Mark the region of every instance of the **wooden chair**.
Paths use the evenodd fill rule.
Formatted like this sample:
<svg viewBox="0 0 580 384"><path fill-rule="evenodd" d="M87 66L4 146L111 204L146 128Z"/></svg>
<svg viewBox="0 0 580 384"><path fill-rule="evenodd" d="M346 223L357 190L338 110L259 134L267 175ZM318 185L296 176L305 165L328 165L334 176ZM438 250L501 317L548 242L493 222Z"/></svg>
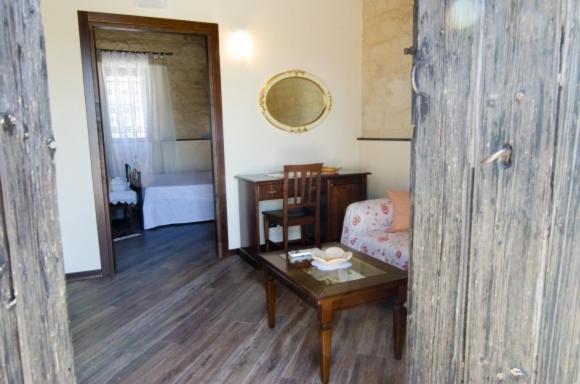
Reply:
<svg viewBox="0 0 580 384"><path fill-rule="evenodd" d="M133 218L135 214L135 211L137 211L137 215L139 219L139 226L140 230L143 230L143 218L142 214L143 200L143 193L141 181L141 172L137 169L126 166L127 178L129 183L130 189L134 190L137 195L137 204L131 207L131 223L133 223Z"/></svg>
<svg viewBox="0 0 580 384"><path fill-rule="evenodd" d="M270 224L274 224L281 225L283 229L283 249L288 253L288 231L289 227L299 225L301 229L302 238L304 239L302 228L305 225L314 225L314 241L316 246L320 246L320 203L322 163L316 164L294 165L284 165L283 203L283 210L263 211L265 246L267 252L270 248L269 234Z"/></svg>
<svg viewBox="0 0 580 384"><path fill-rule="evenodd" d="M120 208L116 206L120 203L112 203L110 207L111 211L111 215L110 216L112 221L128 221L131 229L133 229L135 216L139 217L140 224L139 226L140 230L143 230L142 210L143 198L142 194L141 175L140 171L131 167L129 164L125 164L125 172L126 180L129 185L129 187L135 194L137 200L133 203L122 203L122 215L119 216Z"/></svg>

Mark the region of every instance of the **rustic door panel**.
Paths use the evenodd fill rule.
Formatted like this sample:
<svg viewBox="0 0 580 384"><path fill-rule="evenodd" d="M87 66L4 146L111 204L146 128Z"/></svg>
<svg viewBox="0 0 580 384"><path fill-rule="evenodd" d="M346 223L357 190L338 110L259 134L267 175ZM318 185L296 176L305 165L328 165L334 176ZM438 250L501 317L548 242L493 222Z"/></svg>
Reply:
<svg viewBox="0 0 580 384"><path fill-rule="evenodd" d="M38 0L0 0L0 255L0 381L8 383L75 383L72 349L68 325L64 274L58 217L54 160L56 148L50 122L44 43Z"/></svg>
<svg viewBox="0 0 580 384"><path fill-rule="evenodd" d="M578 382L580 302L578 284L580 273L578 222L579 217L580 173L579 113L580 109L579 50L580 11L577 1L534 2L518 1L478 1L418 2L416 21L418 50L413 71L415 92L414 115L417 123L413 145L413 221L409 334L410 382L433 383L478 382ZM511 167L501 167L497 162L483 167L478 162L506 144L512 145Z"/></svg>
<svg viewBox="0 0 580 384"><path fill-rule="evenodd" d="M558 2L488 1L482 16L482 51L489 53L482 55L481 95L473 101L480 104L481 122L476 145L478 158L482 159L496 151L506 143L513 147L511 168L503 169L499 163L478 166L474 180L474 197L471 241L467 328L466 382L488 379L492 381L502 378L530 378L534 369L538 330L545 263L545 245L550 218L552 162L556 129L556 113L558 94L558 77L560 54L560 24L558 20Z"/></svg>
<svg viewBox="0 0 580 384"><path fill-rule="evenodd" d="M452 383L460 374L463 353L464 311L465 291L468 261L468 244L472 179L474 158L472 142L476 125L471 98L476 88L479 51L473 43L479 39L479 29L449 28L450 22L449 8L437 1L418 1L416 25L418 35L416 45L418 49L414 62L416 93L414 113L417 125L414 133L412 156L413 225L409 307L409 361L411 365L409 383Z"/></svg>
<svg viewBox="0 0 580 384"><path fill-rule="evenodd" d="M580 21L580 3L576 1L567 1L563 8L563 25L561 80L561 92L559 100L557 136L555 145L556 151L553 167L553 206L548 229L550 236L546 251L547 255L544 284L543 304L541 312L539 357L537 383L580 383L580 206Z"/></svg>
<svg viewBox="0 0 580 384"><path fill-rule="evenodd" d="M19 357L20 351L18 340L18 329L15 310L6 308L0 311L0 340L5 341L0 343L0 383L20 383L23 381L22 376L22 362ZM14 290L11 273L9 254L5 228L2 222L0 225L0 305L7 306L14 300ZM4 209L2 199L2 184L0 181L0 218L4 218ZM2 48L4 42L0 41L0 51ZM0 55L0 65L4 64Z"/></svg>

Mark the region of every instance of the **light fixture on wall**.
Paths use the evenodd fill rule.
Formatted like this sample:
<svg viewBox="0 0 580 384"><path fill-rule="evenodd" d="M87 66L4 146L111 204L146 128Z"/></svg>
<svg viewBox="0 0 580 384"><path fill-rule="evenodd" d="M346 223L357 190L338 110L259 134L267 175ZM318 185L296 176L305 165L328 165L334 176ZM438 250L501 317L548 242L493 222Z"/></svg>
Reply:
<svg viewBox="0 0 580 384"><path fill-rule="evenodd" d="M135 6L140 8L161 9L167 9L168 4L168 0L135 0L134 2Z"/></svg>
<svg viewBox="0 0 580 384"><path fill-rule="evenodd" d="M254 42L251 36L247 31L243 30L238 30L231 32L227 39L227 51L230 57L236 61L247 62L251 61L253 59L255 52Z"/></svg>

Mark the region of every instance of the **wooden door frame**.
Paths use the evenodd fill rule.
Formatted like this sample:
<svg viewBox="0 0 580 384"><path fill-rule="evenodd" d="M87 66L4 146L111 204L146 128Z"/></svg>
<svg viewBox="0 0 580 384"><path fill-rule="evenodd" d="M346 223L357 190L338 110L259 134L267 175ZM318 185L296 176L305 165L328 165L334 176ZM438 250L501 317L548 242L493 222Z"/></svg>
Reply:
<svg viewBox="0 0 580 384"><path fill-rule="evenodd" d="M206 37L210 96L210 119L216 225L217 251L218 258L224 257L228 251L227 216L223 135L218 24L209 23L94 12L78 11L78 16L84 87L87 118L92 175L101 263L101 276L112 276L115 272L115 262L109 213L108 186L101 119L100 98L98 90L97 67L97 59L94 32L96 28L162 32L200 35Z"/></svg>

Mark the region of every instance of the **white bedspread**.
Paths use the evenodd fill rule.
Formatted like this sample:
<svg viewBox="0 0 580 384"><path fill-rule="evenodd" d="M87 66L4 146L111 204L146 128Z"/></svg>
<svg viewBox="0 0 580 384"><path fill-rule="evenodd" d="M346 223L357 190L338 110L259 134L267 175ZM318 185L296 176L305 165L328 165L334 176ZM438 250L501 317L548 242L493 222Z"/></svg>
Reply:
<svg viewBox="0 0 580 384"><path fill-rule="evenodd" d="M212 178L211 172L192 172L190 173L168 174L159 174L153 175L144 180L144 193L143 214L144 228L148 229L164 225L215 220L214 207L214 198Z"/></svg>
<svg viewBox="0 0 580 384"><path fill-rule="evenodd" d="M129 189L130 190L118 191L109 191L109 203L114 204L124 203L133 205L138 203L137 193L133 190Z"/></svg>

